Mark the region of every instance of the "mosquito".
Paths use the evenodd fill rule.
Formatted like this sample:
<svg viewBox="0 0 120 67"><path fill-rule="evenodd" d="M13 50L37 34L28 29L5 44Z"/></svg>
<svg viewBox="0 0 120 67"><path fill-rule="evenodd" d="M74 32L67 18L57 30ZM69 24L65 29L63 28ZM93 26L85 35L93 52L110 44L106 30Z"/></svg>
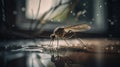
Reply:
<svg viewBox="0 0 120 67"><path fill-rule="evenodd" d="M59 45L58 40L60 38L65 40L63 41L65 41L68 46L70 44L64 39L66 38L71 38L75 35L76 32L82 32L87 31L91 29L91 26L88 24L76 24L78 25L74 25L63 27L58 27L54 29L53 34L50 35L51 40L54 41L56 38L57 40L57 49L58 47L58 43ZM83 44L84 44L81 39L79 41ZM70 35L68 34L72 34L73 35ZM70 36L68 37L68 36L68 35ZM53 44L52 43L52 45L53 45Z"/></svg>

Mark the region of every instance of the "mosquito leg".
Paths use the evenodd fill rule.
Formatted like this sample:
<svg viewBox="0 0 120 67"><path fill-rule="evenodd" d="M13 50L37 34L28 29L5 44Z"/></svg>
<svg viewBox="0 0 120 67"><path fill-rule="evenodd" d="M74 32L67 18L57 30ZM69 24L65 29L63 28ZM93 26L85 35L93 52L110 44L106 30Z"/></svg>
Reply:
<svg viewBox="0 0 120 67"><path fill-rule="evenodd" d="M68 39L71 39L74 35L76 38L75 34L76 36L75 32L74 32L71 30L70 30L66 33L69 34L73 34L66 38ZM65 39L66 39L65 36L64 34L64 38L65 38L64 40L69 47L70 45ZM73 43L70 44L75 45Z"/></svg>
<svg viewBox="0 0 120 67"><path fill-rule="evenodd" d="M67 45L68 46L70 46L66 39L64 37L63 39Z"/></svg>
<svg viewBox="0 0 120 67"><path fill-rule="evenodd" d="M51 47L53 39L51 39L49 44L48 47Z"/></svg>
<svg viewBox="0 0 120 67"><path fill-rule="evenodd" d="M59 41L57 37L57 49L59 45Z"/></svg>
<svg viewBox="0 0 120 67"><path fill-rule="evenodd" d="M74 35L76 40L85 48L86 48L86 43L85 45L81 38L77 38L76 34L77 33L73 32L74 34L72 35Z"/></svg>
<svg viewBox="0 0 120 67"><path fill-rule="evenodd" d="M75 37L75 39L81 44L82 44L83 47L87 47L86 46L82 40L81 38L77 38L76 33L71 31L71 30L67 32L69 33L73 33L73 36L72 34L69 38L68 36L69 39L73 37L74 35Z"/></svg>
<svg viewBox="0 0 120 67"><path fill-rule="evenodd" d="M81 38L78 38L79 43L81 43L84 49L86 49L86 45L82 40Z"/></svg>
<svg viewBox="0 0 120 67"><path fill-rule="evenodd" d="M47 46L50 47L50 48L50 53L53 54L54 52L52 47L51 49L52 46L53 47L53 45L54 39L51 39L50 42L51 43Z"/></svg>
<svg viewBox="0 0 120 67"><path fill-rule="evenodd" d="M57 37L57 49L56 47L57 56L59 56L59 41Z"/></svg>
<svg viewBox="0 0 120 67"><path fill-rule="evenodd" d="M56 48L55 50L53 42L56 40L54 39L53 39L52 44L51 48L52 46L52 52L54 55Z"/></svg>

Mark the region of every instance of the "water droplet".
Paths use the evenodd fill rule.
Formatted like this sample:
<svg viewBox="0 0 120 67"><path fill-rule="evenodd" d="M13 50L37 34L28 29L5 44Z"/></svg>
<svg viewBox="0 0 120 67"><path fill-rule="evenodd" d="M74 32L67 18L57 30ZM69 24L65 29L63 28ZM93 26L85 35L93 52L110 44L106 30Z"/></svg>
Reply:
<svg viewBox="0 0 120 67"><path fill-rule="evenodd" d="M99 16L99 14L96 15Z"/></svg>
<svg viewBox="0 0 120 67"><path fill-rule="evenodd" d="M73 13L73 11L70 11L70 13Z"/></svg>
<svg viewBox="0 0 120 67"><path fill-rule="evenodd" d="M111 25L114 25L114 22L110 22Z"/></svg>
<svg viewBox="0 0 120 67"><path fill-rule="evenodd" d="M24 12L25 11L25 7L23 7L20 9Z"/></svg>
<svg viewBox="0 0 120 67"><path fill-rule="evenodd" d="M83 6L86 6L86 3L83 3Z"/></svg>
<svg viewBox="0 0 120 67"><path fill-rule="evenodd" d="M111 25L114 25L114 22L109 19L108 18L108 23L109 21Z"/></svg>
<svg viewBox="0 0 120 67"><path fill-rule="evenodd" d="M101 8L102 6L103 5L98 6Z"/></svg>

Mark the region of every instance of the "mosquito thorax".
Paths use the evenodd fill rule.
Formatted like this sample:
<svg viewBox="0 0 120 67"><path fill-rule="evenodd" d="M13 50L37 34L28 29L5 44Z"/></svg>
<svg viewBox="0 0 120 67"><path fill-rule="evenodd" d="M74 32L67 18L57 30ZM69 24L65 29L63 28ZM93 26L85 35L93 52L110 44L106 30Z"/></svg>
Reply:
<svg viewBox="0 0 120 67"><path fill-rule="evenodd" d="M59 27L54 30L54 34L58 36L62 36L63 35L65 31L64 32L64 28L61 28Z"/></svg>

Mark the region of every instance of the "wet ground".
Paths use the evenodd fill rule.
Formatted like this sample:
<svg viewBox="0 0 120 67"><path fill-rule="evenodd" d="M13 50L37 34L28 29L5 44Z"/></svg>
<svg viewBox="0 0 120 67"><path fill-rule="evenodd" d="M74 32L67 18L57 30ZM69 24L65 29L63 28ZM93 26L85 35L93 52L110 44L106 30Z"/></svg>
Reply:
<svg viewBox="0 0 120 67"><path fill-rule="evenodd" d="M120 43L118 39L107 39L103 38L101 39L82 39L84 45L78 40L75 39L69 40L66 41L70 44L68 44L63 40L59 40L59 43L57 43L57 41L52 42L52 45L50 45L50 40L48 39L40 40L42 39L36 39L32 40L28 39L24 40L17 40L11 41L13 40L5 41L1 41L0 44L0 67L56 67L55 64L57 63L58 65L62 63L63 63L65 67L120 67ZM56 58L58 56L62 59L56 61ZM53 61L53 57L54 55L54 59L55 61ZM58 44L59 44L59 46L55 45Z"/></svg>

